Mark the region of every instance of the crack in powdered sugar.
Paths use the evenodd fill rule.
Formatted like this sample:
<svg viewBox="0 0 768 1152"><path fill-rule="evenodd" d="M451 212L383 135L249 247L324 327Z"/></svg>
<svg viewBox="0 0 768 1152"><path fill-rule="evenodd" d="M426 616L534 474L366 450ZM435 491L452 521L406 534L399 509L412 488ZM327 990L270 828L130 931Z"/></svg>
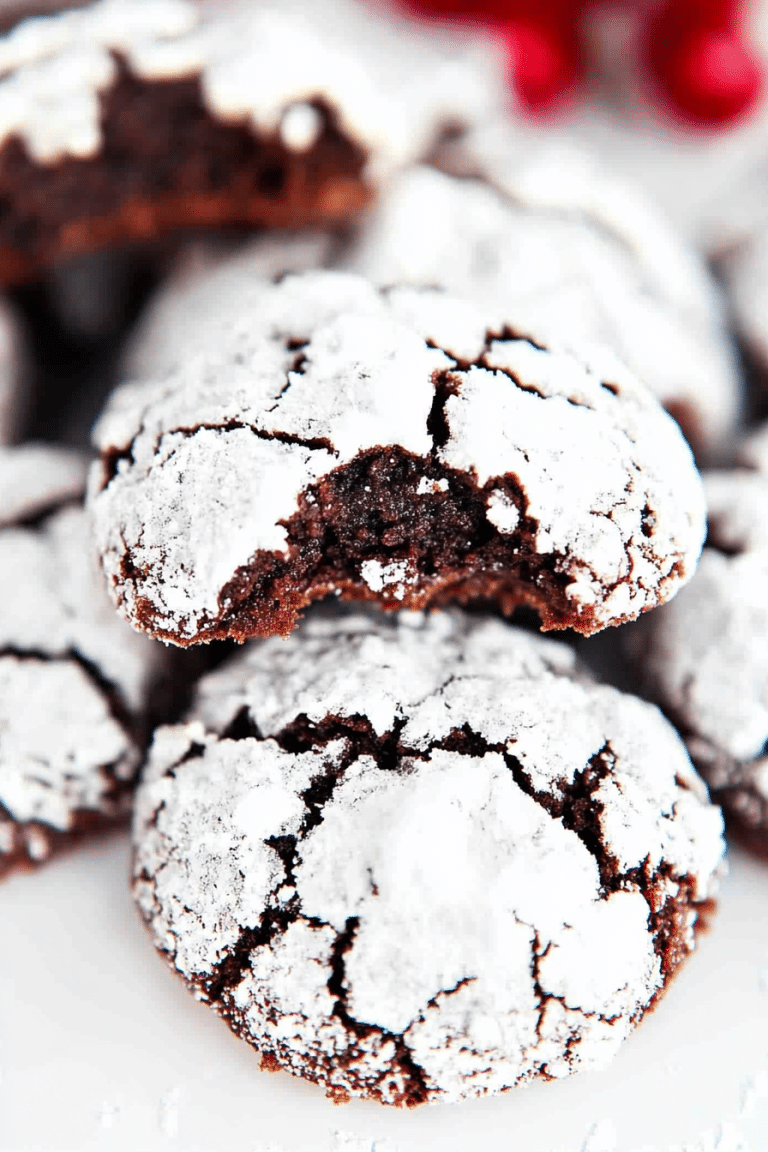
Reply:
<svg viewBox="0 0 768 1152"><path fill-rule="evenodd" d="M95 432L103 457L92 476L91 505L101 557L114 598L132 623L176 644L289 630L300 608L335 586L347 594L420 608L466 583L497 580L486 592L535 603L549 627L573 626L587 633L634 616L664 600L690 575L704 535L703 499L691 456L674 425L639 384L608 355L580 359L513 336L513 326L489 323L474 309L440 292L393 289L380 293L360 278L336 272L289 276L277 286L255 286L245 275L243 308L202 322L179 343L159 352L160 379L119 389ZM457 524L450 542L442 537L429 509L439 501ZM379 535L363 547L348 516L359 515L361 530ZM403 533L406 507L424 519ZM298 341L302 342L300 372L293 369Z"/></svg>
<svg viewBox="0 0 768 1152"><path fill-rule="evenodd" d="M391 626L359 613L313 617L288 641L255 645L202 683L189 726L159 731L136 809L135 897L158 945L195 990L262 1052L264 1062L319 1080L334 1097L360 1093L398 1104L482 1094L537 1076L551 1078L604 1062L653 1002L681 959L693 948L697 908L708 900L721 851L720 824L671 729L649 705L583 681L570 650L485 619L403 617Z"/></svg>

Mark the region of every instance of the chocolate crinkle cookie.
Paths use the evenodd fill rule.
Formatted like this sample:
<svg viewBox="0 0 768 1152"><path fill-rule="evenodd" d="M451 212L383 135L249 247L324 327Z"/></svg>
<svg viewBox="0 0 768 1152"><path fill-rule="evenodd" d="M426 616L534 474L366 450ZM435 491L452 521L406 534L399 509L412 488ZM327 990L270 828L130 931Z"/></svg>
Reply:
<svg viewBox="0 0 768 1152"><path fill-rule="evenodd" d="M547 628L573 627L584 634L632 618L669 598L694 570L705 532L703 494L688 446L651 394L607 352L578 355L516 337L510 323L436 290L377 290L359 276L312 272L268 286L243 276L243 288L222 302L214 277L208 314L168 360L165 376L119 388L94 432L101 457L92 474L90 503L102 562L118 609L137 627L176 644L290 632L301 608L331 592L396 608L416 608L481 597L535 607Z"/></svg>
<svg viewBox="0 0 768 1152"><path fill-rule="evenodd" d="M675 601L622 632L623 646L638 671L640 689L662 706L684 737L693 760L707 782L735 834L761 855L768 855L768 655L765 638L768 633L768 608L764 591L768 583L768 476L745 470L704 474L709 510L709 536L695 578Z"/></svg>
<svg viewBox="0 0 768 1152"><path fill-rule="evenodd" d="M81 503L85 464L70 452L38 446L0 449L0 783L0 875L19 864L42 861L79 834L125 817L146 734L151 692L166 663L162 647L134 634L113 612L91 553L89 524Z"/></svg>
<svg viewBox="0 0 768 1152"><path fill-rule="evenodd" d="M473 300L481 307L499 308L515 318L516 331L573 340L578 348L586 341L609 345L676 418L699 457L711 458L725 452L742 414L742 384L726 329L723 305L702 263L649 211L630 212L634 199L621 184L616 186L578 150L539 144L521 155L514 149L506 164L498 159L478 166L479 175L456 178L424 166L403 173L385 194L344 258L345 266L383 284L441 285Z"/></svg>
<svg viewBox="0 0 768 1152"><path fill-rule="evenodd" d="M201 683L188 725L158 730L135 810L134 896L158 948L195 993L262 1054L262 1065L316 1080L337 1100L356 1095L398 1105L455 1101L603 1065L656 1001L679 964L693 950L699 915L709 907L722 852L721 819L672 728L653 706L587 680L568 647L478 616L401 614L391 622L357 611L340 619L312 615L287 641L259 641Z"/></svg>
<svg viewBox="0 0 768 1152"><path fill-rule="evenodd" d="M77 9L20 23L0 41L0 199L0 282L13 282L66 255L132 239L152 239L178 227L242 225L292 227L346 219L369 203L386 173L423 155L448 130L466 126L505 106L507 89L501 55L490 39L441 34L364 0L100 0Z"/></svg>

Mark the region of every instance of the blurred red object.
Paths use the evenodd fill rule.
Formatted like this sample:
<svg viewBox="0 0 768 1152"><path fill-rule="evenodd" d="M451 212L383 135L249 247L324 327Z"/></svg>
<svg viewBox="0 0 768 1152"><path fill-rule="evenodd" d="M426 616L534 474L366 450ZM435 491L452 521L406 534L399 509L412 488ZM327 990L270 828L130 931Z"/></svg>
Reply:
<svg viewBox="0 0 768 1152"><path fill-rule="evenodd" d="M608 5L641 8L643 28L640 40L640 63L649 78L656 97L681 119L696 126L724 126L747 116L762 97L765 73L760 59L743 37L742 18L746 0L484 0L410 0L411 6L424 13L492 25L507 48L511 82L523 106L534 114L547 115L585 82L585 58L582 40L582 21L587 8Z"/></svg>

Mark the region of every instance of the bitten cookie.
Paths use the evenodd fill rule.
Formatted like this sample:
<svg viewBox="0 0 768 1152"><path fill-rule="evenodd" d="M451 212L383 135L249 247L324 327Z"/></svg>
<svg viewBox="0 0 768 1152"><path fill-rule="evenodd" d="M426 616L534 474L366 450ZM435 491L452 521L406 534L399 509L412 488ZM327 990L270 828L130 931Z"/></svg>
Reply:
<svg viewBox="0 0 768 1152"><path fill-rule="evenodd" d="M698 916L711 895L722 851L721 820L674 732L655 708L584 679L569 648L491 620L450 613L424 618L406 612L388 623L359 611L341 619L314 615L289 640L256 643L202 683L188 725L158 730L135 813L134 896L158 947L191 988L262 1054L262 1064L317 1081L333 1097L362 1096L397 1105L452 1101L497 1092L534 1078L552 1079L607 1063L694 946Z"/></svg>
<svg viewBox="0 0 768 1152"><path fill-rule="evenodd" d="M81 503L84 464L67 452L35 446L0 450L0 576L0 875L21 863L41 862L79 833L108 824L126 814L144 739L151 692L166 660L161 646L136 635L115 616L92 558L89 525Z"/></svg>
<svg viewBox="0 0 768 1152"><path fill-rule="evenodd" d="M0 282L18 281L64 255L131 239L154 238L171 228L241 224L280 227L345 220L369 202L384 174L423 155L446 130L467 125L504 106L507 97L502 64L491 41L453 39L356 0L151 0L100 0L81 9L23 22L0 41Z"/></svg>
<svg viewBox="0 0 768 1152"><path fill-rule="evenodd" d="M688 445L655 400L608 352L578 356L514 337L510 323L433 289L378 291L358 276L311 272L270 287L246 277L223 303L215 276L193 307L201 322L168 359L166 376L118 389L94 433L102 459L93 467L90 502L101 559L117 606L135 626L177 644L289 632L303 606L331 592L402 609L494 596L505 606L533 605L547 628L573 627L584 634L633 617L670 597L694 570L704 532L703 496Z"/></svg>
<svg viewBox="0 0 768 1152"><path fill-rule="evenodd" d="M768 688L768 607L764 591L768 585L768 479L761 474L737 471L704 473L709 509L709 536L695 578L676 600L622 633L625 648L637 667L643 691L662 706L684 736L691 755L737 834L761 855L768 855Z"/></svg>

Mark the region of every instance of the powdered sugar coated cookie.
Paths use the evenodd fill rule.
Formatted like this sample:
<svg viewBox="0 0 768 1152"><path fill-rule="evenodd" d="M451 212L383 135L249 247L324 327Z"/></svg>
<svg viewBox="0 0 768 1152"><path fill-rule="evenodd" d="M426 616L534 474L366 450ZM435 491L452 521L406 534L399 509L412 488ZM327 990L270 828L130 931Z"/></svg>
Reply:
<svg viewBox="0 0 768 1152"><path fill-rule="evenodd" d="M664 708L684 735L692 758L738 831L759 854L768 855L768 660L764 642L768 621L764 590L768 576L768 530L765 517L768 483L762 474L739 471L704 473L709 512L709 536L695 578L676 601L627 631L624 641L641 674L644 690Z"/></svg>
<svg viewBox="0 0 768 1152"><path fill-rule="evenodd" d="M202 684L188 726L159 730L136 808L134 894L159 948L191 987L260 1051L265 1063L320 1082L336 1099L355 1094L394 1104L451 1101L498 1091L535 1077L556 1078L607 1062L693 946L698 904L709 899L722 850L721 821L674 733L654 708L584 679L569 650L490 620L401 615L391 624L359 614L331 621L312 617L289 640L258 643Z"/></svg>
<svg viewBox="0 0 768 1152"><path fill-rule="evenodd" d="M88 519L80 505L55 508L54 492L61 502L71 498L78 470L81 496L84 467L64 452L37 447L8 450L0 461L0 475L11 476L15 460L20 469L9 485L0 490L0 562L0 874L23 861L39 862L77 833L112 822L127 811L140 753L151 691L165 662L161 647L133 633L114 615L92 555ZM49 513L33 526L7 526L9 503L18 512ZM24 498L24 476L33 477ZM42 478L48 479L48 493L42 493Z"/></svg>
<svg viewBox="0 0 768 1152"><path fill-rule="evenodd" d="M401 289L381 293L358 276L311 272L270 287L244 276L241 290L222 303L215 276L210 284L209 314L167 359L165 377L120 388L94 432L103 459L92 475L91 506L102 562L118 607L134 625L176 643L290 631L300 608L333 589L355 599L376 599L388 607L415 607L484 595L536 607L546 627L574 627L586 633L633 617L667 599L692 572L704 537L703 497L689 448L655 400L609 352L592 350L581 356L514 336L514 318L492 316L439 291ZM202 288L194 309L202 318L205 295Z"/></svg>

